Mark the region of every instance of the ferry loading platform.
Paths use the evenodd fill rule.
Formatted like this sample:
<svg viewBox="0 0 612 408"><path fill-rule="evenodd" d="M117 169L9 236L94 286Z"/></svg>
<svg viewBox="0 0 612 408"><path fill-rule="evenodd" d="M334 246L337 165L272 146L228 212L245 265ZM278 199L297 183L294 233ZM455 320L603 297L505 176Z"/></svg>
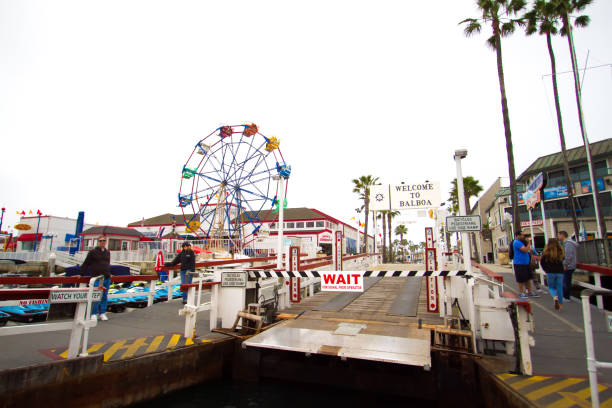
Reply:
<svg viewBox="0 0 612 408"><path fill-rule="evenodd" d="M335 356L345 359L354 358L417 366L427 369L431 367L430 330L436 326L442 325L443 321L438 314L427 312L426 288L421 277L384 277L382 278L364 278L364 293L354 293L320 292L282 312L281 317L286 318L286 322L249 339L243 343L248 347L256 347Z"/></svg>
<svg viewBox="0 0 612 408"><path fill-rule="evenodd" d="M293 355L308 360L325 358L341 367L360 367L359 362L383 381L390 380L404 367L412 372L411 383L402 383L403 387L426 390L422 379L444 363L443 359L458 355L465 355L478 360L482 370L487 372L509 401L498 406L590 406L581 305L575 298L559 312L552 310L550 298L546 293L529 301L536 324L535 344L532 348L533 376L513 375L514 357L500 353L496 356L482 355L478 357L458 352L445 353L431 343L431 332L444 323L438 315L426 311L425 278L388 277L367 280L365 292L359 294L320 292L283 311L286 321L244 341L245 351L256 350L276 355L267 368L262 365L261 370L277 371L279 377L289 374L284 363ZM182 331L184 320L176 315L182 305L176 300L127 313L111 315L111 319L92 330L89 360L97 355L103 358L104 366L142 364L168 347L176 358L208 340L214 343L228 338L222 334L209 332L208 328L209 312L198 313L197 336L191 341L176 335ZM17 375L21 368L48 370L47 366L62 364L67 346L66 332L51 332L32 335L27 334L3 337L3 351L0 355L0 375L4 378ZM598 360L612 361L611 335L607 330L605 315L593 311L593 329ZM612 402L612 372L601 370L599 374L599 391L601 406L610 406ZM329 373L317 371L321 381L340 385L352 380L359 381L359 372L343 371L346 375L334 381L333 375L338 372L329 369ZM504 278L506 290L516 291L517 285L509 268L486 265ZM399 270L401 265L383 265L376 269ZM292 374L297 378L314 375L306 370ZM474 385L475 389L484 390L487 384ZM469 370L463 373L464 377L476 376ZM68 379L73 375L69 368L65 373ZM92 349L102 343L108 343L96 350Z"/></svg>

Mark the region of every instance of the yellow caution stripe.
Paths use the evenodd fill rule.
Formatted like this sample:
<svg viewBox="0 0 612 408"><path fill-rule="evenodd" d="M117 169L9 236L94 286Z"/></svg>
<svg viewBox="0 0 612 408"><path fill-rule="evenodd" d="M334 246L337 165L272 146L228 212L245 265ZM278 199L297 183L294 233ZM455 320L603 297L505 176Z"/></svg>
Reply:
<svg viewBox="0 0 612 408"><path fill-rule="evenodd" d="M104 354L104 362L109 362L137 357L145 354L185 347L213 341L209 339L199 339L186 338L179 334L171 334L143 337L132 339L123 339L105 343L97 343L90 345L87 351L89 355ZM42 353L54 359L67 359L68 351L66 347L60 347L46 350L41 350Z"/></svg>
<svg viewBox="0 0 612 408"><path fill-rule="evenodd" d="M518 393L538 406L549 408L591 407L590 390L588 378L570 377L532 376L523 376L507 373L502 374L498 374L497 377ZM599 399L602 407L607 407L612 408L612 389L602 384L598 384Z"/></svg>

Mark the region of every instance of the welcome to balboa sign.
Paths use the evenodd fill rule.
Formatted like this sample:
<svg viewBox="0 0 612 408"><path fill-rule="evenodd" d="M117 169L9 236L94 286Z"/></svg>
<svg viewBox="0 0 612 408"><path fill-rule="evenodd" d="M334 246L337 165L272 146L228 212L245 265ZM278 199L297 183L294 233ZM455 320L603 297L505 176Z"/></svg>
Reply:
<svg viewBox="0 0 612 408"><path fill-rule="evenodd" d="M370 210L378 211L383 210L398 210L425 209L439 207L441 202L440 182L424 182L422 183L411 183L392 185L377 185L370 187Z"/></svg>

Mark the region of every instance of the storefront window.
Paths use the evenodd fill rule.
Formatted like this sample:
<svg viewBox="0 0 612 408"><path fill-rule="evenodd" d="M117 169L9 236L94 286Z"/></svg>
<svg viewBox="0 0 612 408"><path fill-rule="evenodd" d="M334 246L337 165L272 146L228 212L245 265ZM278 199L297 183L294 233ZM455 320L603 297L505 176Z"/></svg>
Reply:
<svg viewBox="0 0 612 408"><path fill-rule="evenodd" d="M114 239L110 239L108 243L108 249L112 251L117 251L121 250L121 240Z"/></svg>

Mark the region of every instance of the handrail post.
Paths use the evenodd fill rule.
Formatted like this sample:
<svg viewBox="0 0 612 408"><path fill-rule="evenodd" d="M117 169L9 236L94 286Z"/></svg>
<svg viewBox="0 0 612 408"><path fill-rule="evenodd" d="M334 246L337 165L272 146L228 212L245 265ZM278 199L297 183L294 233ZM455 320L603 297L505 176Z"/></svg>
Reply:
<svg viewBox="0 0 612 408"><path fill-rule="evenodd" d="M147 307L148 307L152 306L154 302L154 298L156 285L156 281L152 280L149 283L149 291L148 296Z"/></svg>
<svg viewBox="0 0 612 408"><path fill-rule="evenodd" d="M87 304L85 315L85 319L82 323L84 328L80 330L84 330L83 337L83 346L81 356L87 356L89 330L89 326L88 321L90 320L92 308L92 300L94 287L97 280L102 278L104 276L102 275L90 278L89 285L87 300ZM79 325L81 324L79 321ZM78 311L78 305L77 308Z"/></svg>
<svg viewBox="0 0 612 408"><path fill-rule="evenodd" d="M172 290L173 292L173 287L172 282L174 278L174 270L168 270L167 281L166 280L167 288L167 299L168 301L172 300L173 295Z"/></svg>
<svg viewBox="0 0 612 408"><path fill-rule="evenodd" d="M589 377L589 381L591 393L591 402L593 407L600 407L597 378L597 368L595 359L594 340L593 342L592 326L590 306L589 298L590 298L588 291L583 291L581 295L583 314L587 362L587 368Z"/></svg>

